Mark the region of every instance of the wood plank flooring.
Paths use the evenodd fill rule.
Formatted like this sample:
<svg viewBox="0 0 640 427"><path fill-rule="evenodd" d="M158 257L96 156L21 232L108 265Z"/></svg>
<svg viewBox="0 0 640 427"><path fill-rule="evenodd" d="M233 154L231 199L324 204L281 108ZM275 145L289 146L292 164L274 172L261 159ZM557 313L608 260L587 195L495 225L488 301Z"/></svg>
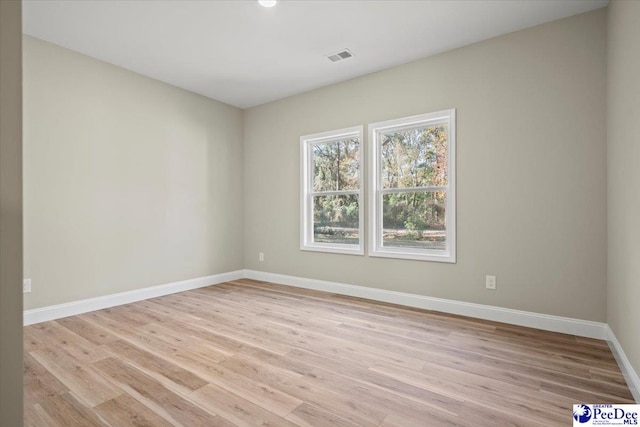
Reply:
<svg viewBox="0 0 640 427"><path fill-rule="evenodd" d="M570 426L573 403L630 403L634 402L606 342L374 302L359 299L248 280L241 280L25 327L25 426L110 426L314 426L408 427L413 426Z"/></svg>

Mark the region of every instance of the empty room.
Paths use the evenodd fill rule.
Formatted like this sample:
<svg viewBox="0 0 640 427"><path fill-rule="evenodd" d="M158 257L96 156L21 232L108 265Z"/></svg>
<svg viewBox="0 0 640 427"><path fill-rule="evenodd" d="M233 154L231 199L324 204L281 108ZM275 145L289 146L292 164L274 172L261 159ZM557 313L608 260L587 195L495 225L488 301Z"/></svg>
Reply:
<svg viewBox="0 0 640 427"><path fill-rule="evenodd" d="M192 1L1 0L0 15L0 427L179 426L367 427L637 425L640 414L640 221L640 0L375 1L283 0Z"/></svg>

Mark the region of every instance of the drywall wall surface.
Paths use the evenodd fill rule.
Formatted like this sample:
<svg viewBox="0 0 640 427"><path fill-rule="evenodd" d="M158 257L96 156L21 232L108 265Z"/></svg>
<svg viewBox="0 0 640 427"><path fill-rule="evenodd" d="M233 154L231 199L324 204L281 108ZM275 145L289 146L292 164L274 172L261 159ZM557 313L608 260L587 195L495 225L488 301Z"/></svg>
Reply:
<svg viewBox="0 0 640 427"><path fill-rule="evenodd" d="M40 40L24 36L24 187L25 209L25 277L32 279L32 293L25 295L25 308L29 309L242 269L243 110L168 85Z"/></svg>
<svg viewBox="0 0 640 427"><path fill-rule="evenodd" d="M253 108L245 111L245 268L392 290L604 322L606 305L606 173L605 78L606 10L599 10L502 36L404 65ZM299 250L300 194L299 136L447 109L457 109L457 264L452 264L309 252ZM485 290L485 275L497 275L497 291ZM257 261L259 251L265 254L264 262ZM334 65L349 67L348 61Z"/></svg>
<svg viewBox="0 0 640 427"><path fill-rule="evenodd" d="M608 101L607 121L608 125L608 300L607 321L621 344L626 355L637 373L640 373L640 259L640 169L638 163L640 156L640 82L640 11L640 2L612 1L608 8L608 55L607 59Z"/></svg>
<svg viewBox="0 0 640 427"><path fill-rule="evenodd" d="M21 1L0 1L0 8L0 400L0 426L19 427L23 425L23 382L22 378L23 366L22 316L22 264L23 260L22 239L22 105Z"/></svg>

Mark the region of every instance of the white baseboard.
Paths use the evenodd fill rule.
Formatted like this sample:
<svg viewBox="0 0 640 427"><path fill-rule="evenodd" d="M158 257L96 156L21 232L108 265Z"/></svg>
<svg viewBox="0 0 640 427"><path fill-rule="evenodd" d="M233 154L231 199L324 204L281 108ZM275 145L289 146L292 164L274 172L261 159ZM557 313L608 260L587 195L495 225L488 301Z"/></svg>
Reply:
<svg viewBox="0 0 640 427"><path fill-rule="evenodd" d="M24 311L24 326L29 325L161 296L245 278L363 298L418 308L472 317L539 329L598 339L608 340L613 334L606 324L596 322L478 304L367 287L250 270L238 270L230 272L197 278L93 298L81 300Z"/></svg>
<svg viewBox="0 0 640 427"><path fill-rule="evenodd" d="M607 340L614 356L619 366L627 384L637 403L640 403L640 379L627 357L623 349L613 331L608 324L606 326Z"/></svg>
<svg viewBox="0 0 640 427"><path fill-rule="evenodd" d="M222 283L243 278L243 270L230 272L195 278L177 282L149 287L93 298L81 300L24 311L23 316L24 326L93 311L166 295Z"/></svg>
<svg viewBox="0 0 640 427"><path fill-rule="evenodd" d="M245 278L328 292L424 309L488 320L591 338L607 340L606 324L597 322L543 314L479 304L458 301L367 287L297 277L251 270L244 270Z"/></svg>

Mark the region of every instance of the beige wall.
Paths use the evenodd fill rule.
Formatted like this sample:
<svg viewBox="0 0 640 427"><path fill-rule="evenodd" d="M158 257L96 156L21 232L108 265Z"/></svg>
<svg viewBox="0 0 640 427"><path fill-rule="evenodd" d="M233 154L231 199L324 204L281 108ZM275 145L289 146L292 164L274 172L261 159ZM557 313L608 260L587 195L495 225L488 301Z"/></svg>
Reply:
<svg viewBox="0 0 640 427"><path fill-rule="evenodd" d="M31 37L24 37L24 117L25 277L32 279L33 293L25 295L25 310L34 308L235 270L242 268L243 154L243 110L165 84Z"/></svg>
<svg viewBox="0 0 640 427"><path fill-rule="evenodd" d="M394 68L247 110L245 114L245 268L394 290L597 321L605 321L606 245L605 46L606 30L606 10L600 10L507 35ZM299 251L299 136L313 133L445 109L457 108L458 178L458 264L398 260ZM498 291L485 290L486 274L498 275ZM265 252L265 262L258 262L257 253Z"/></svg>
<svg viewBox="0 0 640 427"><path fill-rule="evenodd" d="M0 426L19 427L23 425L23 399L22 370L23 366L22 321L22 139L21 34L21 4L17 1L0 1L0 412Z"/></svg>
<svg viewBox="0 0 640 427"><path fill-rule="evenodd" d="M640 310L638 306L640 299L640 168L638 163L640 156L640 2L624 1L614 1L609 4L608 17L608 56L607 60L608 100L608 290L607 320L637 373L640 373Z"/></svg>
<svg viewBox="0 0 640 427"><path fill-rule="evenodd" d="M29 37L25 37L25 276L33 279L33 293L25 296L25 309L34 308L243 268L247 268L600 321L605 321L606 245L605 50L606 12L601 10L521 31L353 80L247 110L243 111ZM299 251L299 135L454 107L458 115L458 261L457 265L304 252ZM484 275L498 275L498 291L484 289ZM266 252L266 262L257 262L257 252Z"/></svg>

